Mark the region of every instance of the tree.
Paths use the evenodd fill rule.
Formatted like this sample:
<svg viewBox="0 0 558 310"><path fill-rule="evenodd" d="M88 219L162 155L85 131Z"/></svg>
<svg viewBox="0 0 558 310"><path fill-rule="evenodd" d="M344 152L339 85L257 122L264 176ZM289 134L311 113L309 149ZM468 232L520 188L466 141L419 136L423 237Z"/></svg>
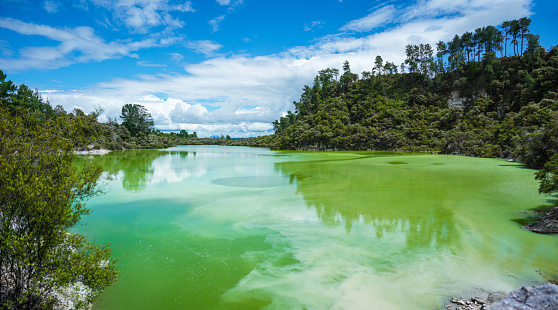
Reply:
<svg viewBox="0 0 558 310"><path fill-rule="evenodd" d="M122 113L121 117L123 121L122 123L128 130L132 136L136 136L142 134L148 134L151 130L154 124L151 115L146 108L141 105L135 104L127 104L122 107Z"/></svg>
<svg viewBox="0 0 558 310"><path fill-rule="evenodd" d="M473 33L469 32L465 32L461 37L461 43L463 46L465 50L467 57L467 63L470 63L470 55L474 47L473 38Z"/></svg>
<svg viewBox="0 0 558 310"><path fill-rule="evenodd" d="M544 165L543 169L539 170L536 174L536 179L541 181L539 189L539 193L545 193L547 194L558 193L558 154L556 154Z"/></svg>
<svg viewBox="0 0 558 310"><path fill-rule="evenodd" d="M540 56L542 48L540 44L540 39L539 35L529 34L527 34L527 46L524 54L527 58L528 57L531 69L532 70L534 69L534 65L537 60Z"/></svg>
<svg viewBox="0 0 558 310"><path fill-rule="evenodd" d="M507 52L508 38L510 36L511 32L511 22L509 21L504 21L501 27L504 32L504 55L507 56Z"/></svg>
<svg viewBox="0 0 558 310"><path fill-rule="evenodd" d="M529 33L529 28L531 21L531 19L526 17L523 17L519 19L518 23L519 31L521 38L521 55L523 55L523 49L524 37L525 39L527 33Z"/></svg>
<svg viewBox="0 0 558 310"><path fill-rule="evenodd" d="M9 80L7 81L5 80L7 76L0 69L0 106L2 106L12 95L17 89L17 88L13 83L13 82Z"/></svg>
<svg viewBox="0 0 558 310"><path fill-rule="evenodd" d="M342 67L344 72L340 79L341 84L344 89L347 89L349 84L350 84L358 80L358 74L355 74L351 72L350 65L348 61L347 60L343 63L343 67Z"/></svg>
<svg viewBox="0 0 558 310"><path fill-rule="evenodd" d="M445 70L444 61L444 57L448 52L447 47L444 41L439 41L437 44L436 49L437 47L437 53L436 55L438 59L438 72L444 72Z"/></svg>
<svg viewBox="0 0 558 310"><path fill-rule="evenodd" d="M513 44L514 48L514 55L517 56L519 51L518 38L520 34L521 30L521 27L518 20L514 20L510 21L510 33L512 37L512 39L511 43Z"/></svg>
<svg viewBox="0 0 558 310"><path fill-rule="evenodd" d="M97 192L97 180L103 170L99 167L87 165L79 170L73 164L74 157L71 143L64 139L56 122L38 122L31 115L13 116L4 108L0 108L0 190L0 309L26 309L51 308L56 302L55 293L80 282L90 290L89 298L116 280L117 273L115 263L110 261L111 250L106 246L102 247L91 245L79 234L69 233L69 229L75 225L88 210L85 206L85 200Z"/></svg>
<svg viewBox="0 0 558 310"><path fill-rule="evenodd" d="M7 108L11 114L34 112L41 112L39 113L34 113L34 117L44 118L53 116L54 112L48 100L43 100L37 89L33 90L23 84L18 87L13 84L10 80L6 81L6 76L0 69L0 105Z"/></svg>
<svg viewBox="0 0 558 310"><path fill-rule="evenodd" d="M430 75L430 72L433 67L433 57L432 59L433 50L430 44L422 44L422 42L419 46L419 55L420 71L423 75L427 76Z"/></svg>
<svg viewBox="0 0 558 310"><path fill-rule="evenodd" d="M378 75L380 75L382 74L383 66L383 61L382 57L378 55L379 56L376 56L374 64L374 67L372 71L373 72Z"/></svg>
<svg viewBox="0 0 558 310"><path fill-rule="evenodd" d="M405 61L405 64L409 65L409 72L412 73L416 72L418 69L418 50L419 50L418 46L414 45L408 44L405 49L406 54L407 58Z"/></svg>

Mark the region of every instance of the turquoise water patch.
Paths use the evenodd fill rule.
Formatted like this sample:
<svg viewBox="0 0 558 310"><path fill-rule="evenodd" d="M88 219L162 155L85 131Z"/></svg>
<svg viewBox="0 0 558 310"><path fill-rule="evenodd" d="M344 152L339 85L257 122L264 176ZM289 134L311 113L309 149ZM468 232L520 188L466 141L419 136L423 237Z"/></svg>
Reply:
<svg viewBox="0 0 558 310"><path fill-rule="evenodd" d="M216 179L211 182L214 184L235 187L257 188L272 187L279 186L283 186L288 184L288 180L283 177L273 176L252 176L248 177L233 177Z"/></svg>

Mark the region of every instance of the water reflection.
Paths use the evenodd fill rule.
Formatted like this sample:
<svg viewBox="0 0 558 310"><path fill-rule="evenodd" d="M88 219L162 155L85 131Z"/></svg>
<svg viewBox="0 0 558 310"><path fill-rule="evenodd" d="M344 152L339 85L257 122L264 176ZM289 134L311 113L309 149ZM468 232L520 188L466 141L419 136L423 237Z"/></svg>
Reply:
<svg viewBox="0 0 558 310"><path fill-rule="evenodd" d="M203 167L191 165L189 161L194 160L197 154L196 152L159 150L128 150L126 151L114 151L102 156L83 156L77 159L82 161L87 160L94 160L96 164L102 166L104 171L115 174L122 183L124 189L131 192L142 191L149 185L163 182L172 183L178 182L185 178L195 174L202 174L206 172Z"/></svg>
<svg viewBox="0 0 558 310"><path fill-rule="evenodd" d="M289 162L276 164L276 169L290 178L291 182L296 182L297 190L303 197L308 206L315 209L316 214L323 223L330 226L345 225L346 232L350 233L354 223L371 223L378 238L401 231L405 234L406 243L411 246L441 246L447 244L455 227L449 199L453 188L463 180L457 179L451 184L432 173L412 169L412 165L398 161L372 161L362 158L362 162L354 161L348 164L338 160L303 162Z"/></svg>
<svg viewBox="0 0 558 310"><path fill-rule="evenodd" d="M101 243L109 241L121 245L116 255L129 254L120 263L122 275L120 282L104 291L99 302L100 309L304 309L430 309L441 304L441 298L452 294L461 295L463 289L475 287L492 290L511 290L531 279L538 279L537 269L549 274L555 273L558 245L553 237L537 235L521 229L513 220L521 210L544 203L536 193L536 184L530 171L500 165L502 161L451 156L403 156L395 154L338 152L322 153L300 152L274 152L262 149L203 146L185 146L161 151L136 151L116 152L94 159L108 170L117 170L118 178L106 195L93 198L89 205L95 210L86 218L88 234Z"/></svg>

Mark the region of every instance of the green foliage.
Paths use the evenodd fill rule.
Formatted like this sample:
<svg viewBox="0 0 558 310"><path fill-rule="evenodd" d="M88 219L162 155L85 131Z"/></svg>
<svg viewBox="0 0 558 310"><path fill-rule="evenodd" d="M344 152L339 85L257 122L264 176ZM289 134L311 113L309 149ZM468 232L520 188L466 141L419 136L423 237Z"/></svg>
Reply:
<svg viewBox="0 0 558 310"><path fill-rule="evenodd" d="M274 122L275 135L267 146L281 149L394 150L426 151L487 157L514 158L532 168L542 168L558 151L558 48L547 51L540 46L538 36L528 33L529 19L523 19L505 22L501 27L503 32L492 26L486 26L453 38L449 43L438 42L435 62L432 49L428 44L410 45L406 47L408 73L403 73L404 64L400 74L386 68L387 62L380 56L375 57L372 72L363 72L362 79L330 79L325 73L334 69L322 70L315 79L313 87L305 86L299 102L293 102L297 110ZM557 187L551 165L542 170L540 179L546 192ZM513 46L514 54L519 56L497 58L497 52L507 56L508 38ZM346 61L343 66L344 74L351 73ZM459 99L455 105L448 105L455 99Z"/></svg>
<svg viewBox="0 0 558 310"><path fill-rule="evenodd" d="M12 115L6 108L0 108L0 190L0 309L25 309L50 308L56 301L55 294L60 292L69 285L80 282L87 286L94 292L98 292L116 280L117 273L114 261L110 260L110 249L106 246L97 246L89 244L81 235L69 233L69 229L75 225L88 211L84 202L97 191L97 182L102 170L98 167L86 166L79 170L72 164L74 158L72 144L60 134L62 131L57 122L37 122L37 118L32 115Z"/></svg>
<svg viewBox="0 0 558 310"><path fill-rule="evenodd" d="M32 90L22 83L19 87L15 85L10 80L6 81L6 76L0 69L0 106L7 108L12 114L26 114L31 112L36 117L43 119L53 116L53 110L48 101L45 102L40 95L37 90Z"/></svg>
<svg viewBox="0 0 558 310"><path fill-rule="evenodd" d="M154 123L150 114L145 107L137 104L127 104L122 107L122 113L121 117L123 121L122 123L128 130L132 136L136 136L150 133Z"/></svg>
<svg viewBox="0 0 558 310"><path fill-rule="evenodd" d="M541 170L536 173L536 179L542 181L539 188L539 192L548 194L551 193L558 193L558 154L556 154L547 162Z"/></svg>

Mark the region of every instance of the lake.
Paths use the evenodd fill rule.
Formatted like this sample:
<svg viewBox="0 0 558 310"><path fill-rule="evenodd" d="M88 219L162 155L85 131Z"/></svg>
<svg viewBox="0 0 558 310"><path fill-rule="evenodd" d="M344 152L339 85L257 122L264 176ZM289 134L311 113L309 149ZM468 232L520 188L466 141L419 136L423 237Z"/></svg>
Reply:
<svg viewBox="0 0 558 310"><path fill-rule="evenodd" d="M464 296L485 291L509 291L524 285L541 283L543 279L539 272L558 275L558 240L556 236L535 234L521 228L522 211L534 208L550 208L551 202L537 193L534 171L504 160L442 155L424 155L382 152L286 152L255 148L208 146L181 146L164 150L130 150L78 159L95 161L116 176L104 184L105 193L90 200L91 214L84 217L76 230L96 243L112 242L114 257L119 257L120 280L104 291L95 301L98 309L430 309L443 306L451 296Z"/></svg>

